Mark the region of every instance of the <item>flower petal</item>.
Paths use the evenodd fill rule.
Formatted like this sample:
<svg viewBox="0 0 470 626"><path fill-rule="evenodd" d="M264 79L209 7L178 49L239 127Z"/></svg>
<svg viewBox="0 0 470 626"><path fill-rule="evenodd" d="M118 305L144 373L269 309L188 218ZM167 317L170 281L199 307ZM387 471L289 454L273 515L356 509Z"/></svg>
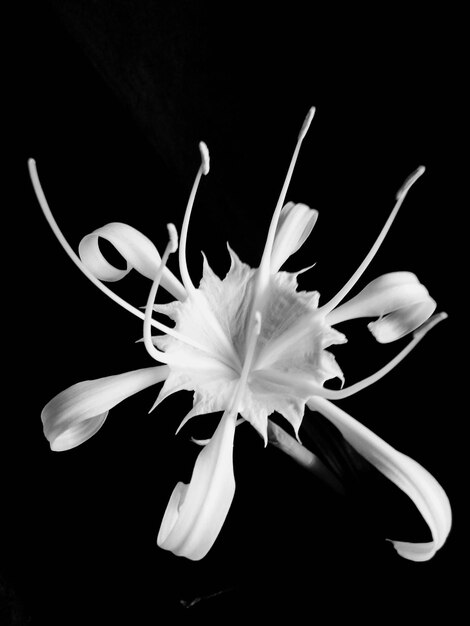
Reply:
<svg viewBox="0 0 470 626"><path fill-rule="evenodd" d="M215 359L208 358L203 354L186 350L174 350L169 359L170 372L151 410L155 408L165 399L171 395L182 390L194 391L194 404L202 402L206 413L224 410L233 394L238 379L235 372Z"/></svg>
<svg viewBox="0 0 470 626"><path fill-rule="evenodd" d="M342 410L324 398L314 397L308 401L309 408L319 412L337 427L348 442L383 474L410 497L428 525L433 538L431 542L414 543L399 541L392 541L395 548L402 557L415 561L428 561L444 543L450 531L452 515L448 498L442 487L431 474L414 460L398 451Z"/></svg>
<svg viewBox="0 0 470 626"><path fill-rule="evenodd" d="M169 371L167 366L157 366L78 383L61 392L46 404L41 414L45 436L49 440L52 451L60 451L72 449L87 440L97 432L104 422L110 409L126 398L147 387L165 379Z"/></svg>
<svg viewBox="0 0 470 626"><path fill-rule="evenodd" d="M393 272L381 276L372 281L357 295L331 312L327 317L328 322L333 325L345 320L363 317L372 317L379 316L379 319L368 324L369 329L379 343L387 343L398 339L413 331L424 323L432 314L436 307L436 303L429 295L427 290L412 272Z"/></svg>
<svg viewBox="0 0 470 626"><path fill-rule="evenodd" d="M132 268L153 281L158 270L161 260L159 253L153 243L144 235L134 228L124 223L114 222L97 229L83 238L79 245L79 255L84 264L98 279L111 282L118 281L127 275ZM109 263L102 254L98 242L100 237L111 243L125 259L127 266L125 270L119 270ZM186 292L182 284L169 269L165 267L160 284L179 300L185 300Z"/></svg>
<svg viewBox="0 0 470 626"><path fill-rule="evenodd" d="M301 247L310 234L316 222L318 215L318 211L309 208L306 204L296 204L289 202L283 208L280 214L279 221L276 230L271 257L271 273L276 273L289 257Z"/></svg>
<svg viewBox="0 0 470 626"><path fill-rule="evenodd" d="M211 440L198 455L189 485L179 482L172 493L162 521L157 540L157 544L162 548L192 560L200 560L207 554L218 536L227 515L233 499L235 490L232 455L236 416L235 412L225 412Z"/></svg>

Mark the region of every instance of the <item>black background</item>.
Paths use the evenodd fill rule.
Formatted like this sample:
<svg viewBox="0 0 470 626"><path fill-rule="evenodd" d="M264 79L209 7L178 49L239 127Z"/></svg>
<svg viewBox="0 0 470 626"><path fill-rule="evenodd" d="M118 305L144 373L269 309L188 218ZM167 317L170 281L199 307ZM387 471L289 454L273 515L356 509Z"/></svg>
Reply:
<svg viewBox="0 0 470 626"><path fill-rule="evenodd" d="M379 12L294 2L257 11L238 3L122 1L17 3L18 11L8 19L4 132L8 154L4 289L6 295L5 414L2 423L2 513L0 579L5 623L64 624L150 624L198 616L270 618L287 609L290 617L382 623L384 616L423 617L442 611L452 623L461 599L459 561L464 561L459 498L467 463L459 448L465 426L460 406L462 333L458 318L463 306L463 217L466 198L460 166L465 145L462 47L458 14L417 5L414 13L391 4ZM264 449L258 435L246 425L237 431L235 449L236 497L220 537L206 559L196 564L157 549L155 539L169 495L177 480L188 480L197 450L188 436L209 436L218 416L195 419L176 439L173 432L192 404L188 392L173 397L147 416L157 391L149 389L113 409L103 429L83 446L62 454L51 453L41 431L40 410L52 396L73 383L153 364L138 340L141 324L88 283L60 249L41 214L28 180L26 159L34 156L50 206L70 243L76 248L82 236L109 221L127 221L164 248L167 221L180 226L187 197L199 163L198 141L204 139L211 150L211 174L201 184L190 227L188 253L193 281L200 277L202 249L219 275L228 269L227 241L250 265L256 265L301 122L312 104L318 109L287 197L316 207L321 214L309 242L286 265L293 270L316 262L316 267L300 279L302 288L319 290L323 303L337 291L358 265L384 223L402 180L421 163L428 169L410 193L399 216L361 285L386 271L413 270L449 317L395 371L371 388L340 405L382 437L426 466L447 489L456 518L446 546L429 563L417 564L400 559L383 537L427 539L427 530L407 498L373 475L367 494L344 503L272 448ZM343 326L350 342L334 351L349 383L382 366L402 345L377 346L361 321ZM114 288L137 306L145 303L149 282L135 274Z"/></svg>

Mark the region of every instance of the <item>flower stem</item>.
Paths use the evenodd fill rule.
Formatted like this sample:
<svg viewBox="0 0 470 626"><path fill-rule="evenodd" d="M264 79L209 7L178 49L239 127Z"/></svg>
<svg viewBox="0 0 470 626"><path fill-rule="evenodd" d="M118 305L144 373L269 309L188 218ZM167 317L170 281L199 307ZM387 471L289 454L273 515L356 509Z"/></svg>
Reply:
<svg viewBox="0 0 470 626"><path fill-rule="evenodd" d="M270 420L268 420L268 442L281 450L293 459L300 465L314 474L340 495L344 495L345 491L343 485L321 460L321 459L305 447L282 428Z"/></svg>

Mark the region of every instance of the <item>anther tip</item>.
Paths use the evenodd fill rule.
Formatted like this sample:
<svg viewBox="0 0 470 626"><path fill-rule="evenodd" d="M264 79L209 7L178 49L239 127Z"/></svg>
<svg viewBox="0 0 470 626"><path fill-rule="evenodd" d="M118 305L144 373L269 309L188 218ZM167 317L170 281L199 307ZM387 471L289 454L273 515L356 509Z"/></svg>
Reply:
<svg viewBox="0 0 470 626"><path fill-rule="evenodd" d="M406 194L414 183L423 175L426 169L424 165L420 165L417 169L408 176L398 191L396 195L397 200Z"/></svg>
<svg viewBox="0 0 470 626"><path fill-rule="evenodd" d="M316 111L316 107L312 106L309 110L301 128L299 135L299 140L303 140L303 139L308 131L311 123Z"/></svg>
<svg viewBox="0 0 470 626"><path fill-rule="evenodd" d="M33 178L37 171L35 159L31 158L28 158L27 163L28 168L31 178L32 176Z"/></svg>
<svg viewBox="0 0 470 626"><path fill-rule="evenodd" d="M448 318L448 314L445 312L440 312L430 317L426 322L425 322L413 333L413 337L419 339L423 338L425 334L442 321Z"/></svg>
<svg viewBox="0 0 470 626"><path fill-rule="evenodd" d="M169 236L170 252L172 253L176 252L176 251L178 247L178 235L177 230L174 224L170 222L167 226Z"/></svg>
<svg viewBox="0 0 470 626"><path fill-rule="evenodd" d="M209 151L207 145L202 140L199 144L199 148L201 156L201 162L203 170L203 174L206 175L209 173L210 167L210 160Z"/></svg>

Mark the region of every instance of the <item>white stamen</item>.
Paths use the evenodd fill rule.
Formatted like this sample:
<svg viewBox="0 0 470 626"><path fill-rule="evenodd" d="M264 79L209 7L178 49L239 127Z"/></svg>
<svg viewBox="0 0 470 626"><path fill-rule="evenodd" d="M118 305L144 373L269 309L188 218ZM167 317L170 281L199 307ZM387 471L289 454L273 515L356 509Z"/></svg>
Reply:
<svg viewBox="0 0 470 626"><path fill-rule="evenodd" d="M167 226L169 237L169 243L171 246L171 253L175 253L178 248L178 235L177 230L174 224L170 222Z"/></svg>
<svg viewBox="0 0 470 626"><path fill-rule="evenodd" d="M315 107L311 107L302 125L291 160L286 177L283 184L279 198L273 214L259 267L257 271L255 291L252 306L252 310L264 310L266 294L266 290L269 283L271 272L271 259L276 232L278 226L280 215L285 199L302 143L309 128L315 113Z"/></svg>
<svg viewBox="0 0 470 626"><path fill-rule="evenodd" d="M375 383L397 366L417 345L432 328L447 317L447 313L439 313L432 317L414 333L412 341L397 355L388 363L372 375L354 384L339 390L331 390L320 386L309 378L298 375L294 376L286 372L281 372L274 370L258 370L257 375L263 379L288 388L297 390L297 394L304 395L318 396L333 400L341 400L354 394Z"/></svg>
<svg viewBox="0 0 470 626"><path fill-rule="evenodd" d="M143 340L148 353L154 358L162 362L168 362L168 357L162 352L155 347L154 342L155 338L151 336L152 314L159 285L170 254L176 251L177 247L177 238L176 229L173 224L168 224L169 240L152 286L145 309L144 324L144 335ZM171 328L162 325L166 330L166 334L170 335L179 340L198 349L207 354L212 354L205 346L194 340L179 333ZM226 359L221 358L224 363ZM229 362L228 366L233 366Z"/></svg>
<svg viewBox="0 0 470 626"><path fill-rule="evenodd" d="M426 167L421 165L411 174L407 178L396 194L396 200L399 200L401 196L406 195L407 192L420 176L424 174Z"/></svg>
<svg viewBox="0 0 470 626"><path fill-rule="evenodd" d="M319 309L326 315L340 304L340 303L353 287L362 275L378 251L386 236L406 196L411 187L425 171L424 166L420 166L409 176L401 187L396 196L396 203L380 233L366 257L352 276L338 293L327 303Z"/></svg>
<svg viewBox="0 0 470 626"><path fill-rule="evenodd" d="M143 334L144 342L146 349L150 356L158 361L165 362L168 360L165 354L154 346L151 331L152 313L158 288L162 277L163 271L166 266L169 257L177 248L177 238L176 229L173 224L168 224L169 241L164 252L160 265L150 291L145 311Z"/></svg>
<svg viewBox="0 0 470 626"><path fill-rule="evenodd" d="M28 161L28 167L33 187L38 201L52 231L67 254L75 264L90 281L115 302L128 311L143 320L145 314L124 300L116 294L98 279L94 275L83 263L77 254L73 250L63 234L53 216L42 188L37 172L35 160L31 158ZM162 325L155 321L151 324L160 330L165 330Z"/></svg>
<svg viewBox="0 0 470 626"><path fill-rule="evenodd" d="M298 140L302 141L307 133L316 111L316 107L311 107L308 112L301 129L299 133Z"/></svg>
<svg viewBox="0 0 470 626"><path fill-rule="evenodd" d="M323 394L325 398L337 400L345 398L352 395L373 384L383 377L398 365L417 345L432 328L447 317L447 313L439 313L432 317L416 331L413 334L413 339L407 346L386 365L370 376L352 385L339 390L328 390L328 394Z"/></svg>
<svg viewBox="0 0 470 626"><path fill-rule="evenodd" d="M281 191L270 225L264 250L258 271L258 292L263 292L269 280L270 270L270 263L273 245L281 211L284 204L287 192L293 173L303 140L309 128L315 112L315 108L311 107L302 125L286 176Z"/></svg>
<svg viewBox="0 0 470 626"><path fill-rule="evenodd" d="M204 141L199 142L199 146L201 157L203 172L204 176L208 174L210 169L210 157L208 148Z"/></svg>
<svg viewBox="0 0 470 626"><path fill-rule="evenodd" d="M179 266L182 281L189 294L193 293L197 290L191 280L187 266L186 251L187 236L190 218L195 198L202 174L206 175L209 171L209 154L207 146L204 142L200 142L199 146L201 157L201 163L195 178L190 194L183 221L181 232L181 238L179 252Z"/></svg>
<svg viewBox="0 0 470 626"><path fill-rule="evenodd" d="M448 314L445 312L440 312L429 319L418 328L414 331L413 336L414 339L421 340L428 331L432 329L435 325L444 320L448 318Z"/></svg>
<svg viewBox="0 0 470 626"><path fill-rule="evenodd" d="M51 229L61 245L72 261L89 280L104 293L123 308L142 320L145 320L145 314L137 308L133 306L116 294L99 280L83 263L80 258L74 251L61 231L53 216L40 183L34 159L28 159L28 166L32 183L38 202ZM153 327L185 343L207 352L207 349L193 340L182 335L173 329L153 319L149 322Z"/></svg>

